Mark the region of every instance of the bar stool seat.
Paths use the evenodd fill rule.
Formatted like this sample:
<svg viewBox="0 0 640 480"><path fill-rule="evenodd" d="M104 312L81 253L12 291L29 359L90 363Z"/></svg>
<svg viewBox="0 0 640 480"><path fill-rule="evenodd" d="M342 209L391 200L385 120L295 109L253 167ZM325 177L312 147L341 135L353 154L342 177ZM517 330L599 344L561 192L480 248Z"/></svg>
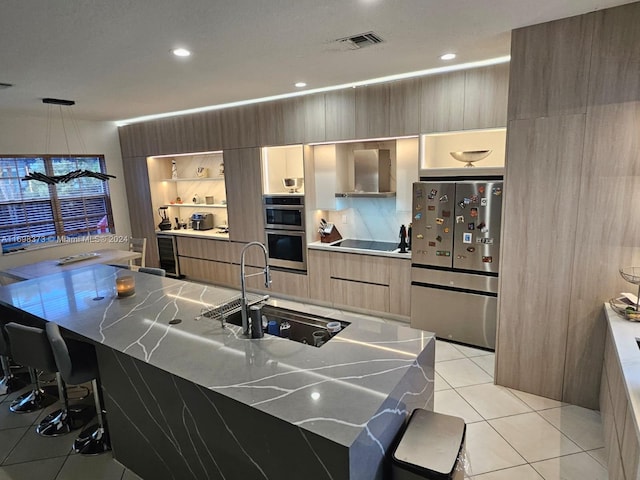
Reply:
<svg viewBox="0 0 640 480"><path fill-rule="evenodd" d="M5 327L9 337L16 360L32 368L36 368L48 372L55 372L58 380L59 397L63 403L63 407L46 416L36 428L36 432L43 436L61 436L81 427L87 423L86 408L69 406L66 385L60 374L50 342L44 329L40 328L27 326L15 323L9 323ZM12 403L11 410L15 407Z"/></svg>
<svg viewBox="0 0 640 480"><path fill-rule="evenodd" d="M24 338L21 334L23 326L12 322L5 325L4 329L7 335L8 343L11 355L15 361L27 367L29 372L32 387L31 391L17 398L11 402L9 409L15 413L28 413L42 409L54 403L58 399L48 393L41 387L36 369L42 370L49 373L56 373L56 368L50 348L43 349L41 340L34 343L40 343L40 346L33 344L30 336Z"/></svg>
<svg viewBox="0 0 640 480"><path fill-rule="evenodd" d="M2 374L3 376L0 380L0 396L2 396L19 390L25 386L25 383L19 378L14 375L11 369L10 362L10 352L8 340L4 328L0 327L0 365L2 369Z"/></svg>
<svg viewBox="0 0 640 480"><path fill-rule="evenodd" d="M111 450L110 441L103 411L102 389L100 384L96 353L94 346L88 343L64 338L60 332L59 326L53 322L48 322L45 327L48 340L51 346L57 367L64 381L70 384L84 383L88 381L92 381L97 420L97 424L93 425L82 431L74 443L74 452L91 456Z"/></svg>

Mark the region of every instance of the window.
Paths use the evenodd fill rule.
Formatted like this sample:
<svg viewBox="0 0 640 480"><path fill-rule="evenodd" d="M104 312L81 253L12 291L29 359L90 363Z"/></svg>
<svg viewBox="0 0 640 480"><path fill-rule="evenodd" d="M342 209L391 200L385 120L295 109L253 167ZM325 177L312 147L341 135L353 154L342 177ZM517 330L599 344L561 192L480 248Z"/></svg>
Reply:
<svg viewBox="0 0 640 480"><path fill-rule="evenodd" d="M27 157L9 156L0 156L0 236L3 253L24 249L30 245L63 241L67 238L84 237L97 234L114 232L112 212L108 182L93 177L81 177L52 185L36 180L21 180L27 175L35 172L50 176L61 176L76 170L86 170L94 172L106 173L104 156L56 156L44 155Z"/></svg>

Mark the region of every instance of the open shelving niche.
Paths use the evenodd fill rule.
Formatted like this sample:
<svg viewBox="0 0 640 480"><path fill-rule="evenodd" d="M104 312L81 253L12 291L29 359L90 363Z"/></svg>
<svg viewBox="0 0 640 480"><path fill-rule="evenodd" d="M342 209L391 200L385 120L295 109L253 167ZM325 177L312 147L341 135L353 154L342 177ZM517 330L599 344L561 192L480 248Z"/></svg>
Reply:
<svg viewBox="0 0 640 480"><path fill-rule="evenodd" d="M481 176L503 175L504 171L506 152L506 128L495 128L493 129L485 129L425 134L420 136L420 154L419 173L421 177L438 177ZM453 151L473 151L475 150L491 150L490 154L484 159L467 168L461 162L456 160L449 153Z"/></svg>
<svg viewBox="0 0 640 480"><path fill-rule="evenodd" d="M205 210L214 209L214 226L227 225L226 203L220 203L226 200L225 180L223 172L223 155L221 151L150 157L147 158L147 162L151 191L152 203L158 224L161 220L158 211L159 207L168 207L167 215L174 225L176 216L182 223L187 222L193 213ZM206 168L205 177L196 177L198 168ZM175 160L177 171L177 178L172 178L172 164ZM214 204L205 203L206 196L214 196ZM199 199L199 204L192 201L196 194ZM184 203L176 203L177 196L181 198Z"/></svg>

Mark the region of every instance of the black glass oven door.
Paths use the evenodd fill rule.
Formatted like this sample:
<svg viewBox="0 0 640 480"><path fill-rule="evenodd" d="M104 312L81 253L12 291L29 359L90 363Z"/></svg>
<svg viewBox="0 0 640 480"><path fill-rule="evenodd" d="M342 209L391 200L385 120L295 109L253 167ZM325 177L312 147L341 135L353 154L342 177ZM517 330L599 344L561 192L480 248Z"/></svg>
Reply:
<svg viewBox="0 0 640 480"><path fill-rule="evenodd" d="M269 262L271 266L287 268L299 270L306 270L306 245L304 232L299 232L267 231L266 235L267 245L269 256Z"/></svg>

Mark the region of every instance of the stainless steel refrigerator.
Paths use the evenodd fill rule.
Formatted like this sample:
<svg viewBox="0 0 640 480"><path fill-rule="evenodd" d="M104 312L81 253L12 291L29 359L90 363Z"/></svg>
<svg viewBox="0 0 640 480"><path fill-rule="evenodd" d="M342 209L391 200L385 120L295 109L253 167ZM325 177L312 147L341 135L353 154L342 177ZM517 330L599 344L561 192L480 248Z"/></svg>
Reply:
<svg viewBox="0 0 640 480"><path fill-rule="evenodd" d="M412 236L411 240L412 262L411 307L411 326L434 332L437 337L489 349L495 349L501 215L502 211L503 185L501 180L471 180L467 181L419 182L413 184Z"/></svg>

